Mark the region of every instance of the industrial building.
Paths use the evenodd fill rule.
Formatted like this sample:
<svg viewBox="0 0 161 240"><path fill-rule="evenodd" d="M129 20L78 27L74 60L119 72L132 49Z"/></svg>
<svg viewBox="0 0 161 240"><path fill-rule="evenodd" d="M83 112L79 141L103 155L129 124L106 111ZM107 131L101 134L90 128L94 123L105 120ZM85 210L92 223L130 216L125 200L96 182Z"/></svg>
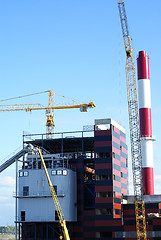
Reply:
<svg viewBox="0 0 161 240"><path fill-rule="evenodd" d="M125 129L117 123L111 119L95 120L95 125L92 130L76 132L55 134L55 139L45 139L43 135L33 141L25 141L28 136L24 136L24 140L24 144L31 144L36 146L43 147L43 157L58 197L61 206L64 213L71 239L97 239L105 237L112 237L115 231L115 225L122 222L122 210L121 203L123 195L128 196L128 179L127 150ZM54 239L58 238L61 230L50 191L41 161L39 155L29 152L19 172L19 186L17 198L18 200L18 221L22 234L22 239Z"/></svg>
<svg viewBox="0 0 161 240"><path fill-rule="evenodd" d="M83 131L55 133L55 139L46 139L44 135L31 135L33 140L26 140L29 136L24 135L24 144L31 144L42 148L43 157L63 211L65 216L70 237L73 240L106 239L137 239L136 231L135 202L134 196L128 196L128 160L125 129L112 119L96 119L94 126L86 127ZM19 171L18 178L19 185L17 197L18 201L18 223L20 231L19 239L25 240L36 239L44 239L48 240L53 239L58 239L61 234L61 230L54 204L40 158L37 154L30 152L24 160L22 167ZM147 233L148 239L160 239L161 235L161 220L160 216L161 204L161 196L156 195L144 195L146 211Z"/></svg>
<svg viewBox="0 0 161 240"><path fill-rule="evenodd" d="M34 149L37 148L41 149L44 161L55 192L63 212L71 240L97 240L113 239L124 240L129 239L133 240L140 239L161 239L161 195L154 195L153 149L152 125L151 116L150 78L149 69L149 59L145 51L140 51L137 59L138 67L138 73L139 113L138 115L137 93L134 64L124 5L124 1L118 0L119 9L127 60L126 63L128 103L133 176L134 188L134 196L129 196L128 183L128 153L125 129L119 124L110 118L100 119L96 119L93 126L84 126L83 131L63 132L55 133L49 130L47 134L23 135L23 144L24 148L0 167L0 172L2 171L23 156L21 167L18 171L17 178L16 187L16 217L15 221L19 228L19 240L41 240L62 239L62 226L60 223L59 212L56 207L46 175L41 157ZM53 113L53 108L52 105L42 109L51 110L47 116L47 128L54 130ZM76 105L75 108L79 108L84 111L95 106L93 102L85 105ZM21 108L18 110L25 110Z"/></svg>
<svg viewBox="0 0 161 240"><path fill-rule="evenodd" d="M147 228L140 232L146 234L145 238L139 239L161 239L161 195L154 195L153 151L153 144L151 114L150 80L149 71L149 59L145 51L140 51L137 59L138 67L139 116L140 125L139 123L136 115L137 110L136 101L129 100L130 111L134 110L132 104L134 104L136 109L130 117L130 124L132 132L136 134L132 140L133 152L137 160L136 163L132 162L133 167L134 187L134 196L129 196L128 185L128 149L127 149L125 128L110 118L100 119L96 119L93 126L84 126L83 131L63 132L55 133L52 131L45 134L32 134L23 136L23 149L0 166L0 173L20 158L23 157L21 166L17 172L16 193L16 216L15 221L19 228L19 240L41 240L62 239L62 229L57 209L54 203L42 163L40 155L34 149L38 147L42 152L43 158L55 192L63 212L71 240L97 240L113 239L124 240L129 239L134 240L138 239L137 224L138 219L145 219L144 224L138 222L140 226L144 225ZM137 219L136 214L136 210L143 202L144 218L141 213ZM90 103L82 107L92 107L96 105ZM135 200L140 196L140 204ZM140 126L140 135L137 133ZM137 132L133 131L136 126ZM136 191L138 186L139 192Z"/></svg>
<svg viewBox="0 0 161 240"><path fill-rule="evenodd" d="M62 229L60 225L57 211L49 187L42 164L40 157L31 147L27 150L26 146L33 146L41 148L46 167L65 217L70 237L73 240L114 239L123 240L130 239L134 240L137 239L136 227L135 196L129 196L128 187L128 159L125 129L120 124L109 118L107 119L96 119L94 125L90 126L85 126L82 131L55 133L53 139L46 138L46 134L26 135L23 136L23 149L0 166L0 172L1 172L24 155L23 160L17 174L18 184L18 190L15 195L16 199L16 222L19 227L19 235L18 239L26 240L61 239ZM161 239L161 195L144 195L147 239Z"/></svg>

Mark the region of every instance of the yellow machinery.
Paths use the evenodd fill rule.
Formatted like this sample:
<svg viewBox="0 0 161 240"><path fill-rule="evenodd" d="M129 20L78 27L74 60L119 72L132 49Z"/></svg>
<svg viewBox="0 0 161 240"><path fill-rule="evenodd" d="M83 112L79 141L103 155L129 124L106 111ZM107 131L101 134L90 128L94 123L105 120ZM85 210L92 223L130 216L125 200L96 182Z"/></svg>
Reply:
<svg viewBox="0 0 161 240"><path fill-rule="evenodd" d="M137 236L138 240L142 239L147 240L146 228L145 209L145 204L143 200L143 196L142 173L142 166L141 147L139 139L140 137L139 125L138 104L137 97L136 80L135 67L132 53L132 49L130 39L125 8L124 4L124 0L118 0L118 5L120 17L123 36L125 48L126 56L126 75L127 95L128 101L129 123L130 129L131 151L132 160L133 180L134 187L135 203L136 226Z"/></svg>
<svg viewBox="0 0 161 240"><path fill-rule="evenodd" d="M60 225L61 225L64 237L65 240L70 240L69 234L68 231L66 224L65 218L62 210L57 196L54 188L50 179L45 163L40 149L38 148L37 150L40 156L42 164L43 164L44 169L48 182L52 197L57 213L59 220ZM60 239L62 239L62 236L60 236Z"/></svg>
<svg viewBox="0 0 161 240"><path fill-rule="evenodd" d="M75 102L77 101L72 100L73 104L74 105L68 105L54 106L54 102L53 100L55 92L54 92L50 90L47 91L41 92L18 97L1 100L0 101L5 101L17 99L21 98L35 95L48 92L48 105L46 106L41 105L43 104L24 104L4 105L0 105L0 112L5 111L24 111L29 112L33 110L46 110L46 114L47 120L46 124L47 130L47 137L53 138L54 129L55 123L54 125L53 114L53 110L56 109L66 109L79 108L81 112L87 112L88 108L92 108L96 107L93 101L87 104L80 104ZM45 172L48 182L51 193L55 206L57 213L64 237L65 240L70 240L68 229L67 230L65 218L62 210L57 196L49 176L42 154L40 149L37 149L41 159ZM66 98L66 97L60 95L61 97ZM60 236L60 239L62 239L62 236Z"/></svg>
<svg viewBox="0 0 161 240"><path fill-rule="evenodd" d="M87 104L80 104L73 100L72 99L73 105L68 105L54 106L54 102L53 100L55 93L54 91L48 90L49 91L40 92L26 95L8 99L0 100L1 102L4 101L12 100L22 98L39 94L48 92L48 105L46 106L41 105L43 104L23 104L5 105L0 105L0 111L23 111L30 112L34 110L46 110L46 118L47 116L46 129L47 137L53 137L54 129L55 123L54 125L53 114L53 110L56 109L66 109L79 108L81 112L87 112L88 108L92 108L96 107L93 101ZM58 95L64 98L66 98L65 96L61 96L59 93Z"/></svg>

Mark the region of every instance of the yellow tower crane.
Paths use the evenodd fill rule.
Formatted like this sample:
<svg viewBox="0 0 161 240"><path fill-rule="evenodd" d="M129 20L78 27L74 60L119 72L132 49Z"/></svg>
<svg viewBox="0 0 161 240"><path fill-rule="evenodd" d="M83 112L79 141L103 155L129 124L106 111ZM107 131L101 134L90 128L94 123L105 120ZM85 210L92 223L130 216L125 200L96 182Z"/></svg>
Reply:
<svg viewBox="0 0 161 240"><path fill-rule="evenodd" d="M54 96L56 93L50 90L47 90L47 91L35 93L17 97L0 100L0 102L5 101L18 99L31 96L36 95L43 93L48 93L48 102L47 106L45 106L41 104L23 104L5 105L0 105L0 112L3 111L23 111L30 112L34 110L46 110L46 118L47 116L46 128L47 138L52 138L54 133L54 125L55 127L53 116L53 110L56 109L66 109L79 108L81 112L87 112L88 110L88 108L92 108L96 107L93 101L86 104L80 104L73 100L72 99L73 105L67 105L55 106L54 103ZM68 98L59 94L56 94L64 98L68 99Z"/></svg>
<svg viewBox="0 0 161 240"><path fill-rule="evenodd" d="M143 196L142 173L142 164L141 147L139 139L140 139L139 121L138 106L137 96L136 81L135 67L133 58L131 42L128 29L127 18L124 4L124 0L118 0L118 5L119 11L122 30L125 48L126 56L126 74L127 96L128 102L129 122L130 130L131 152L132 161L133 179L134 190L135 202L135 206L136 224L137 240L147 240L146 228L145 209L145 204L143 200Z"/></svg>

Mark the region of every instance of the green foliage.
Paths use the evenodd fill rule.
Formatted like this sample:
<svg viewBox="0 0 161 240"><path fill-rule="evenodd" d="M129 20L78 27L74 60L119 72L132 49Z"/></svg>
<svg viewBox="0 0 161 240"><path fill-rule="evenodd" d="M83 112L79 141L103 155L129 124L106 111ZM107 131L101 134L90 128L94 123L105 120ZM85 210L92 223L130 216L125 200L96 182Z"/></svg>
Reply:
<svg viewBox="0 0 161 240"><path fill-rule="evenodd" d="M13 226L0 226L0 233L13 233L14 235L15 231L15 227Z"/></svg>

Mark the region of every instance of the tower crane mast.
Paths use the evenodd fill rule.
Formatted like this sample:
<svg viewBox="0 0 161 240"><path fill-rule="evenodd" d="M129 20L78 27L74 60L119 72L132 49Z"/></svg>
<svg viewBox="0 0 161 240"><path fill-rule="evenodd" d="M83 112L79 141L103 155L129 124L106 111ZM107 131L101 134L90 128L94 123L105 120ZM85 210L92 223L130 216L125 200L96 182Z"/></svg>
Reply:
<svg viewBox="0 0 161 240"><path fill-rule="evenodd" d="M133 179L134 190L135 202L135 207L136 223L137 239L147 239L146 232L145 207L145 204L143 200L143 196L142 173L142 164L141 149L141 145L139 140L140 136L138 106L137 96L136 81L135 66L132 52L132 48L130 38L128 27L127 18L125 9L124 0L118 0L118 6L121 24L124 42L126 55L126 74L127 96L128 102L129 124L130 130L131 152L132 163Z"/></svg>

